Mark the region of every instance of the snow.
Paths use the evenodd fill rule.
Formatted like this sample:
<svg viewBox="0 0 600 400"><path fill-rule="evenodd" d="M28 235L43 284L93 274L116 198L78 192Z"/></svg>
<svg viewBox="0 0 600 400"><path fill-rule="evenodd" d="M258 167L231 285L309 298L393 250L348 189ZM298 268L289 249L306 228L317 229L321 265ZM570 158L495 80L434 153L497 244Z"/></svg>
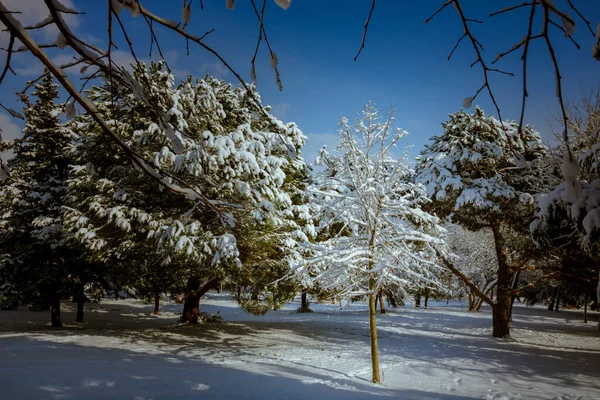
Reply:
<svg viewBox="0 0 600 400"><path fill-rule="evenodd" d="M427 399L573 399L590 400L600 398L600 383L597 378L600 362L600 336L596 323L583 324L581 312L570 311L550 312L543 308L516 306L510 340L491 338L491 314L486 306L481 313L468 313L463 303L432 302L429 309L401 308L378 316L380 355L383 378L381 386L370 383L369 333L366 303L354 303L343 309L331 304L311 304L314 313L297 314L298 301L263 316L245 314L228 295L211 293L201 300L201 310L211 313L219 311L227 323L209 323L192 326L176 324L181 305L165 303L159 316L150 315L153 307L136 300L106 300L99 304L86 304L85 323L75 324L73 304L64 302L62 315L65 328L56 331L46 326L47 314L24 310L0 312L0 380L5 398L15 399L108 398L114 399L227 398L261 399L266 398L353 399L378 398Z"/></svg>

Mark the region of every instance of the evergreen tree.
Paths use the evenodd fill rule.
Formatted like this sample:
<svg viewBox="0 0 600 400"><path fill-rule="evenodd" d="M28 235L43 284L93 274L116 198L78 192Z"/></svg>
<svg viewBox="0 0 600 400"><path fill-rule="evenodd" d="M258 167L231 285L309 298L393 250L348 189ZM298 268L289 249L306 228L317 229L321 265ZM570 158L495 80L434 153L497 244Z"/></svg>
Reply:
<svg viewBox="0 0 600 400"><path fill-rule="evenodd" d="M61 124L59 117L63 109L55 102L59 94L51 74L47 74L35 87L32 95L37 98L33 105L27 95L20 96L24 105L25 125L22 138L16 139L12 148L15 157L8 162L11 175L0 187L0 208L2 212L0 220L0 263L4 280L12 291L16 292L23 303L33 304L44 308L51 306L52 326L61 326L60 313L60 299L71 291L75 271L70 263L76 255L64 239L62 207L66 193L69 161L69 149L73 136L72 132Z"/></svg>
<svg viewBox="0 0 600 400"><path fill-rule="evenodd" d="M184 179L198 191L221 207L221 215L206 205L167 191L154 180L134 168L115 146L104 139L101 130L89 116L81 116L71 124L81 138L76 147L77 161L72 170L67 221L70 230L93 254L94 259L112 267L107 273L114 286L137 285L141 292L149 290L138 286L154 282L164 286L153 286L152 291L168 291L172 286L186 287L186 301L182 318L187 322L197 321L199 297L219 282L240 281L240 274L248 276L253 269L244 267L244 262L257 255L256 251L270 251L266 245L251 245L250 235L260 235L269 230L278 236L276 243L283 243L299 229L293 218L293 200L285 186L287 177L304 170L305 164L299 156L290 156L289 148L301 148L305 138L293 123L285 125L247 99L249 95L243 87L235 89L228 83L209 77L199 80L189 79L176 86L174 76L166 71L162 63L153 63L147 68L143 65L135 67L131 81L143 88L143 93L126 87L106 85L92 89L87 95L111 127L141 155L173 176ZM271 264L262 265L260 272L273 271ZM277 262L277 278L285 273ZM278 261L286 258L279 248ZM266 285L262 284L259 291L265 291ZM248 246L247 255L241 251Z"/></svg>
<svg viewBox="0 0 600 400"><path fill-rule="evenodd" d="M533 255L534 246L529 237L529 225L533 218L535 210L535 197L545 190L548 180L542 161L548 152L538 132L528 125L519 134L518 126L514 121L501 123L493 117L486 116L479 107L472 115L463 111L450 115L449 120L442 124L445 133L432 138L433 142L420 154L417 169L417 181L424 184L433 201L429 209L438 215L473 231L479 231L486 228L492 231L497 265L497 297L493 300L447 258L442 257L444 263L493 309L493 337L503 337L509 335L511 304L514 296L522 292L526 288L517 289L515 284L518 273L526 268Z"/></svg>

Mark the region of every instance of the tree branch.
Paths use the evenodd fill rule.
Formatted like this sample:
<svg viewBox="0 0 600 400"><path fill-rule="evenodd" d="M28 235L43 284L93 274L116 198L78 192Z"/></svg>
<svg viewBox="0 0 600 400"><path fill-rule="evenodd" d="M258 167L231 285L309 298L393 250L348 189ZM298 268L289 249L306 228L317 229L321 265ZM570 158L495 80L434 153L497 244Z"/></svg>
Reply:
<svg viewBox="0 0 600 400"><path fill-rule="evenodd" d="M559 270L554 272L550 273L543 276L533 282L530 283L520 288L516 289L510 291L510 295L513 296L518 296L528 289L534 287L542 281L549 278L553 277L559 274Z"/></svg>
<svg viewBox="0 0 600 400"><path fill-rule="evenodd" d="M472 291L475 294L479 297L489 305L493 307L494 303L489 296L488 296L476 285L472 281L472 280L455 267L453 263L444 256L436 248L436 255L450 271L466 284Z"/></svg>
<svg viewBox="0 0 600 400"><path fill-rule="evenodd" d="M365 48L365 42L368 30L369 25L375 6L376 0L372 0L371 5L371 7L366 21L364 26L361 44L357 53L355 57L354 56L354 61L356 61L364 48Z"/></svg>

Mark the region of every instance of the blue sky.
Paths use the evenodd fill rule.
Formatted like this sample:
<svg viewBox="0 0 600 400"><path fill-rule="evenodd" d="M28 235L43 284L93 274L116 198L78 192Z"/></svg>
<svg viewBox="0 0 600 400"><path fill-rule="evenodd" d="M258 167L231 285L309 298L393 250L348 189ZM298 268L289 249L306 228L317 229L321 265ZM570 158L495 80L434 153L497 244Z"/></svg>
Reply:
<svg viewBox="0 0 600 400"><path fill-rule="evenodd" d="M408 137L415 156L430 137L441 133L441 124L450 113L460 110L464 97L472 96L483 82L481 69L477 66L469 68L476 56L469 42L464 40L449 62L446 57L463 31L454 7L448 7L428 24L423 23L444 1L379 0L373 14L365 48L357 62L352 61L360 44L363 26L370 7L370 1L328 0L294 0L287 11L282 10L271 0L267 0L265 26L273 49L278 55L283 92L277 90L266 47L261 48L257 65L258 87L264 103L272 105L274 114L285 121L295 121L309 139L304 153L307 161L312 162L321 144L334 144L338 120L341 115L354 117L368 99L375 101L383 112L393 105L397 110L397 125L411 133ZM194 0L190 32L200 34L214 27L215 31L205 41L218 51L245 78L249 80L250 63L258 35L258 24L249 1L238 0L235 10L227 10L223 0L204 0L204 9L200 11L199 0ZM508 50L525 35L528 13L526 9L489 18L489 13L521 1L501 1L461 0L466 17L481 19L485 24L472 24L473 32L483 44L486 61L491 62L497 53ZM596 87L600 74L600 63L591 58L592 36L581 21L575 17L578 24L574 36L582 47L579 51L558 30L552 35L563 74L566 99L576 99L581 87ZM532 43L530 56L529 97L526 118L548 140L552 140L548 119L558 111L555 93L554 73L543 42ZM235 83L234 77L222 67L216 58L197 46L191 46L191 56L185 56L185 42L168 31L157 29L161 43L172 68L179 76L212 74ZM499 62L498 67L516 73L515 77L493 75L491 82L505 120L519 117L522 82L520 56L518 52ZM106 1L71 0L75 7L87 13L75 22L77 32L104 47L106 32ZM1 102L16 105L11 94L41 69L29 58L21 55L15 64L21 75L4 83L0 96ZM133 19L124 12L123 17L140 55L147 59L149 38L146 24L142 18ZM147 0L142 3L153 12L177 20L181 18L181 1ZM600 14L600 0L575 0L575 4L592 22L594 29ZM489 113L495 113L486 93L482 93L475 102ZM44 18L43 3L39 0L13 0L16 6L32 3L39 8L39 19ZM69 51L51 53L59 60L69 59ZM556 5L567 11L566 1L555 0ZM123 52L123 62L127 62L127 57ZM5 115L0 122L7 124Z"/></svg>

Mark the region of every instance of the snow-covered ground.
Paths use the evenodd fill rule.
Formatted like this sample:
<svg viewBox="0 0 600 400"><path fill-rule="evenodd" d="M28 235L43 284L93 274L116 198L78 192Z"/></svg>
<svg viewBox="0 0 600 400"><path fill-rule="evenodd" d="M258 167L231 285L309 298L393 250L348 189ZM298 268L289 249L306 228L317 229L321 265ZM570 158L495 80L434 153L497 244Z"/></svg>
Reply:
<svg viewBox="0 0 600 400"><path fill-rule="evenodd" d="M295 314L298 303L291 303L282 310L259 317L245 314L229 296L209 293L200 306L204 312L220 312L227 322L183 326L176 323L181 305L167 303L158 317L150 315L152 306L133 300L109 300L86 307L85 324L75 324L71 303L64 303L63 318L66 327L55 331L47 326L48 314L25 311L0 311L0 399L185 399L189 398L264 399L352 399L375 398L422 399L535 399L578 400L600 399L600 333L598 329L598 313L592 313L590 324L583 325L581 312L549 312L541 308L516 307L510 340L491 338L491 317L489 312L467 313L464 305L436 303L428 309L403 308L378 317L380 356L383 385L369 383L370 369L368 318L365 305L356 303L341 311L336 305L312 304L314 313Z"/></svg>

